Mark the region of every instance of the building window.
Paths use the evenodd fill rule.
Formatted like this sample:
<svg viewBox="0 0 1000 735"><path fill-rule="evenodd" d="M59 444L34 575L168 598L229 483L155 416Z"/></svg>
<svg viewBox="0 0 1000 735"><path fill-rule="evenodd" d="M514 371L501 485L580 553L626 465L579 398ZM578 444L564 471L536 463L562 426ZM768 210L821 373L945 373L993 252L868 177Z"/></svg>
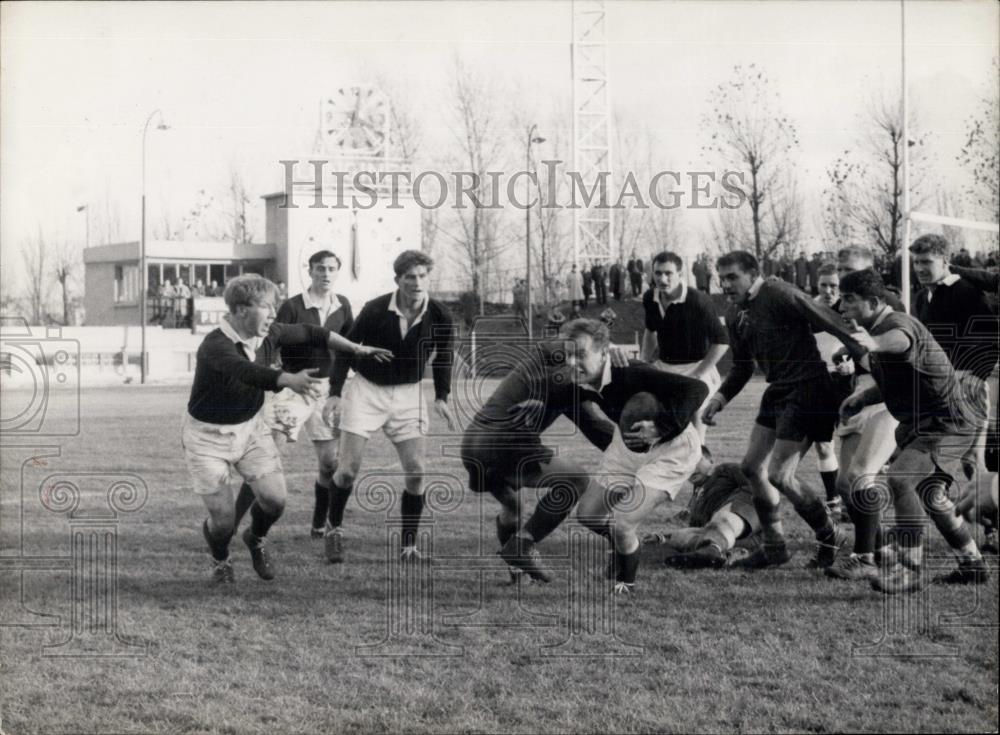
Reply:
<svg viewBox="0 0 1000 735"><path fill-rule="evenodd" d="M139 274L138 267L134 265L115 265L114 270L114 290L113 294L115 303L136 303L139 289Z"/></svg>

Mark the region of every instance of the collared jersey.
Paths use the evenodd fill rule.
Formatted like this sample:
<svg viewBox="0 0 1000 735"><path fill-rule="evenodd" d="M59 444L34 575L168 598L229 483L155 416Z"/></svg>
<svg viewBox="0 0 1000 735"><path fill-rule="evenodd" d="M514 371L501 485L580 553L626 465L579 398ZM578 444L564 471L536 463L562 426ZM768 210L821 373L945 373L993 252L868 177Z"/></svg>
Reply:
<svg viewBox="0 0 1000 735"><path fill-rule="evenodd" d="M714 304L709 296L698 290L689 288L683 283L681 297L664 307L659 300L657 289L649 289L642 295L646 329L656 334L659 360L669 364L684 364L702 361L712 344L730 344L729 334L720 320Z"/></svg>

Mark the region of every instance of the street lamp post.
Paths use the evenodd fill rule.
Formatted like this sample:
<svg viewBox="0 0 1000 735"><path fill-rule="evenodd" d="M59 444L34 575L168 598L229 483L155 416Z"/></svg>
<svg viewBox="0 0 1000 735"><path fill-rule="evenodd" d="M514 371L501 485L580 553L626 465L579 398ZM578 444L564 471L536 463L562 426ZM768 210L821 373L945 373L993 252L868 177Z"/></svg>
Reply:
<svg viewBox="0 0 1000 735"><path fill-rule="evenodd" d="M147 369L146 360L146 330L148 318L147 311L147 295L148 290L146 258L146 138L149 127L155 116L159 116L158 130L167 130L168 126L164 123L161 109L155 109L148 117L143 128L141 158L142 179L141 184L141 220L139 269L140 275L140 383L144 384L146 380Z"/></svg>
<svg viewBox="0 0 1000 735"><path fill-rule="evenodd" d="M526 208L526 268L525 291L528 338L532 339L533 334L532 311L531 256L531 233L530 176L526 176L526 196L525 200ZM538 125L532 124L528 130L526 152L526 172L531 173L531 147L533 143L545 143L545 138L533 136Z"/></svg>

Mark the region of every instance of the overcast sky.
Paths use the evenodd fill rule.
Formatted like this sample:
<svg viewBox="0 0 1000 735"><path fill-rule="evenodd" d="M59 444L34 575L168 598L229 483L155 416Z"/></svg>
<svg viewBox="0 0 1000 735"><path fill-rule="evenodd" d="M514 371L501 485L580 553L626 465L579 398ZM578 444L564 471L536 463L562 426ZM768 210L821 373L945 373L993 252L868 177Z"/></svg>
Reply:
<svg viewBox="0 0 1000 735"><path fill-rule="evenodd" d="M177 220L189 208L197 190L223 187L231 163L245 171L253 194L264 194L282 180L278 159L307 157L316 131L319 99L340 87L384 73L406 88L428 132L428 146L444 144L447 79L456 52L510 84L509 106L526 119L551 119L553 100L569 100L570 2L122 3L3 3L0 27L0 231L4 266L20 261L19 248L41 226L50 236L83 238L84 224L75 207L106 208L109 201L120 209L125 239L137 239L139 224L140 139L143 122L151 111L160 107L171 130L149 134L148 157L150 222L166 210ZM768 71L800 133L797 163L811 197L817 194L825 167L857 138L860 110L866 98L880 90L898 93L900 61L900 4L896 2L607 2L612 103L622 116L656 131L667 167L699 168L704 134L698 127L709 89L725 79L734 64L754 62ZM954 160L969 115L984 92L998 48L998 6L993 0L978 2L907 2L907 48L912 98L926 129L933 131L937 177L960 183Z"/></svg>

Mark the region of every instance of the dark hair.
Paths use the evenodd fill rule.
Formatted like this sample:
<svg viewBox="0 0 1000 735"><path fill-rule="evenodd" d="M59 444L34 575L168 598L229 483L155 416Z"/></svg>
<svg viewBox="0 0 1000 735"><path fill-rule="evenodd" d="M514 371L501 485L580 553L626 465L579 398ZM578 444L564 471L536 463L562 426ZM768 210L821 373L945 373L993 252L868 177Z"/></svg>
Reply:
<svg viewBox="0 0 1000 735"><path fill-rule="evenodd" d="M869 263L874 263L874 255L871 249L862 245L849 245L839 250L837 254L838 259L841 259L853 256L859 257Z"/></svg>
<svg viewBox="0 0 1000 735"><path fill-rule="evenodd" d="M736 250L731 252L724 254L717 259L716 264L717 268L736 266L743 272L746 273L752 271L758 274L760 270L758 261L755 256L747 251L741 250Z"/></svg>
<svg viewBox="0 0 1000 735"><path fill-rule="evenodd" d="M426 266L429 271L434 265L433 259L421 250L405 250L395 260L393 264L394 273L398 277L402 275L415 266Z"/></svg>
<svg viewBox="0 0 1000 735"><path fill-rule="evenodd" d="M818 276L835 275L837 274L837 267L835 263L825 262L818 268L817 273Z"/></svg>
<svg viewBox="0 0 1000 735"><path fill-rule="evenodd" d="M321 250L311 255L308 261L309 269L311 271L314 265L328 258L333 258L337 263L338 271L342 266L342 261L336 254L328 250Z"/></svg>
<svg viewBox="0 0 1000 735"><path fill-rule="evenodd" d="M936 234L928 234L918 238L909 246L909 251L914 254L930 254L947 258L950 250L948 242L943 236Z"/></svg>
<svg viewBox="0 0 1000 735"><path fill-rule="evenodd" d="M853 294L865 299L877 299L884 302L886 298L886 287L880 275L872 269L861 269L844 275L840 280L839 288L842 294Z"/></svg>
<svg viewBox="0 0 1000 735"><path fill-rule="evenodd" d="M655 267L656 263L673 263L679 271L683 268L683 262L679 255L670 251L662 251L653 257L651 267Z"/></svg>

